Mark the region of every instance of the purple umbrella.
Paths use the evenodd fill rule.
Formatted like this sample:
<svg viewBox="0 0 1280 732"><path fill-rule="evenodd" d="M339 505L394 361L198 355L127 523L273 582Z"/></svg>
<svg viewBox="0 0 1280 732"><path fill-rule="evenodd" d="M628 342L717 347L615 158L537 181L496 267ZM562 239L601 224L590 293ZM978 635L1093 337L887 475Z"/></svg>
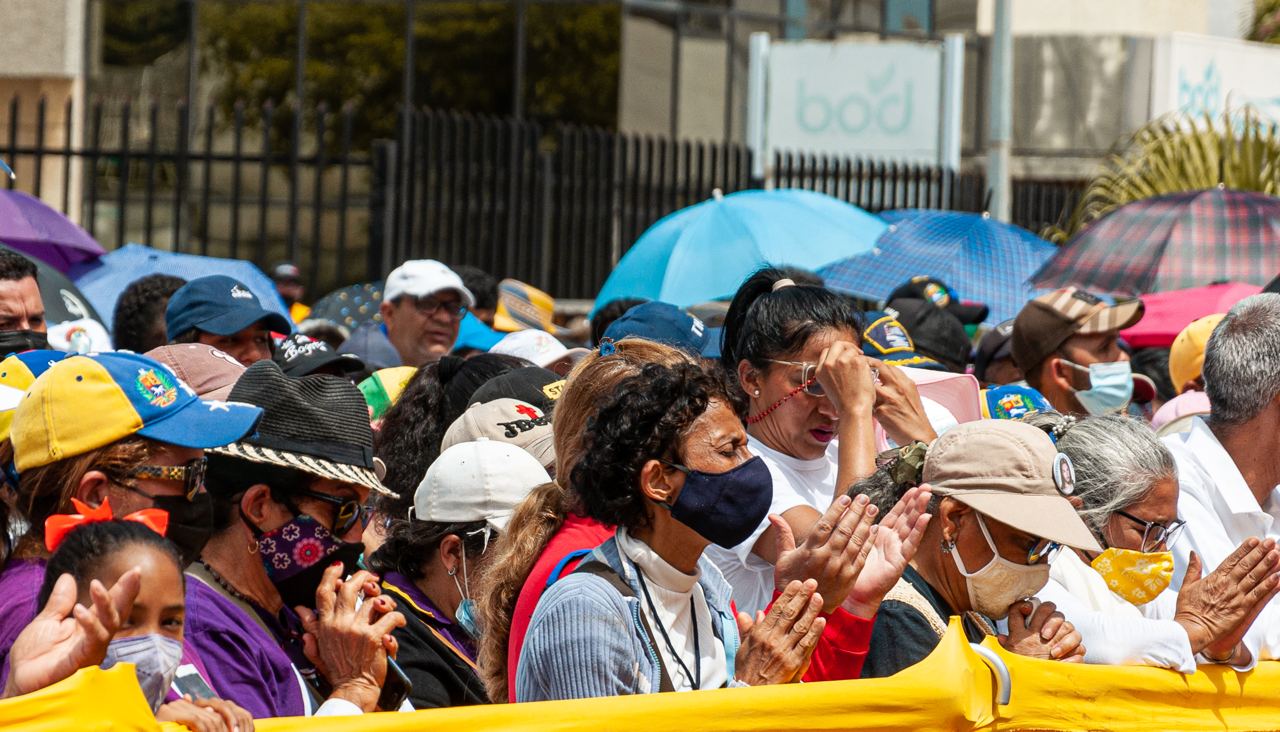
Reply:
<svg viewBox="0 0 1280 732"><path fill-rule="evenodd" d="M34 257L65 273L75 264L95 260L105 253L104 249L83 229L36 197L18 190L0 190L0 241L12 248Z"/></svg>

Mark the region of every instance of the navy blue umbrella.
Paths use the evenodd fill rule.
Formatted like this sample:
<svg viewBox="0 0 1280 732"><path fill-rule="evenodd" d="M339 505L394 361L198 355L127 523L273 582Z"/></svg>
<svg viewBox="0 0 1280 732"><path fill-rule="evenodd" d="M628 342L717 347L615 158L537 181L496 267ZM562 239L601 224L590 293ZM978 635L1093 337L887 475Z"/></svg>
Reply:
<svg viewBox="0 0 1280 732"><path fill-rule="evenodd" d="M933 210L903 209L884 212L880 215L890 225L872 250L831 264L819 270L829 287L872 301L883 300L898 286L917 276L926 275L942 280L960 299L985 303L989 308L988 323L995 324L1014 317L1035 292L1026 281L1057 251L1055 246L1020 227L994 220L983 214Z"/></svg>

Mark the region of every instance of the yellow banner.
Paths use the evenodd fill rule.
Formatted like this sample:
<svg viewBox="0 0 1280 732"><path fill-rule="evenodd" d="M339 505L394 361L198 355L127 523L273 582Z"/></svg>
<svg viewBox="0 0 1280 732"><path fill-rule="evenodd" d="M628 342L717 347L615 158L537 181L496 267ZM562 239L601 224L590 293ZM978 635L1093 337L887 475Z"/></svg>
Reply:
<svg viewBox="0 0 1280 732"><path fill-rule="evenodd" d="M559 732L638 729L650 732L805 730L1002 730L1025 729L1050 730L1261 730L1280 729L1280 662L1266 662L1250 673L1237 673L1226 667L1209 667L1189 677L1163 669L1097 666L1040 661L1008 654L992 638L984 642L1009 672L1008 704L1000 703L1004 688L990 664L969 645L954 619L948 634L929 658L891 678L529 704L484 706L343 718L259 720L255 727L262 732L414 732L443 729L465 732L506 729ZM109 670L89 669L36 694L0 702L0 727L27 730L160 730L133 680L131 666Z"/></svg>

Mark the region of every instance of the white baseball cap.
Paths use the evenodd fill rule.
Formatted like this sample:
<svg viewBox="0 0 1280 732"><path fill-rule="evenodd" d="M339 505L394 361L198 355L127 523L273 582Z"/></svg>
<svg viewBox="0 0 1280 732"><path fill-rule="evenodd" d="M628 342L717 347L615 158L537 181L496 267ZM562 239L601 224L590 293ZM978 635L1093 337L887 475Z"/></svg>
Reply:
<svg viewBox="0 0 1280 732"><path fill-rule="evenodd" d="M484 520L491 529L502 532L515 508L533 488L550 481L548 473L533 456L513 444L480 438L473 441L457 444L444 451L431 465L415 493L411 518L422 521L441 523L458 523Z"/></svg>
<svg viewBox="0 0 1280 732"><path fill-rule="evenodd" d="M482 438L512 444L529 453L549 471L555 463L554 437L550 417L529 403L512 398L500 398L488 402L472 404L447 430L442 440L441 447L442 452L456 445Z"/></svg>
<svg viewBox="0 0 1280 732"><path fill-rule="evenodd" d="M469 308L475 307L474 295L466 288L461 278L451 269L438 260L407 260L389 274L385 282L383 292L383 302L390 302L404 295L421 297L447 290L453 290L459 293L463 303Z"/></svg>
<svg viewBox="0 0 1280 732"><path fill-rule="evenodd" d="M522 358L544 368L549 368L558 362L564 361L571 367L591 352L586 348L569 349L553 336L544 331L531 329L513 332L503 337L500 341L490 348L490 353L502 354Z"/></svg>

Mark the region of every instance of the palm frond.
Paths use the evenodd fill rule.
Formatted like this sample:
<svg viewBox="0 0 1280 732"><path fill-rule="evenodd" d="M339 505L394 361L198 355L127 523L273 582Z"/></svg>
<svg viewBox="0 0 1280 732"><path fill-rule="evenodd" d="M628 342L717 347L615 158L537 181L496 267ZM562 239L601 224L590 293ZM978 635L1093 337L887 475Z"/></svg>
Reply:
<svg viewBox="0 0 1280 732"><path fill-rule="evenodd" d="M1107 156L1064 225L1047 227L1042 233L1042 237L1059 244L1064 243L1088 225L1118 207L1134 201L1181 192L1206 189L1219 185L1232 189L1280 195L1280 131L1273 120L1248 106L1216 116L1175 113L1154 120L1139 130Z"/></svg>

